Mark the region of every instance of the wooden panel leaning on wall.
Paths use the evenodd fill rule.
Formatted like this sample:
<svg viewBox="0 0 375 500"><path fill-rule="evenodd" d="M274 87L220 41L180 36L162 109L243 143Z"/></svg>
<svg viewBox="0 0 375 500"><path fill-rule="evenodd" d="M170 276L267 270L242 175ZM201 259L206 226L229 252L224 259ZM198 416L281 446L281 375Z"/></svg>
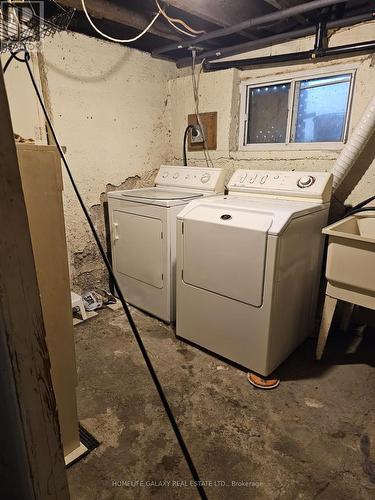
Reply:
<svg viewBox="0 0 375 500"><path fill-rule="evenodd" d="M73 453L73 459L82 452L79 437L76 397L77 375L75 357L69 275L62 193L63 187L60 157L56 146L44 146L29 144L18 144L17 149L20 171L30 230L46 334L46 339L51 362L52 381L57 403L62 443L66 462Z"/></svg>
<svg viewBox="0 0 375 500"><path fill-rule="evenodd" d="M0 67L0 223L1 230L0 249L0 386L2 397L2 408L0 414L0 432L1 498L56 499L69 499L69 492L60 437L56 405L50 373L50 363L45 338L45 332L26 210L7 99L2 72Z"/></svg>

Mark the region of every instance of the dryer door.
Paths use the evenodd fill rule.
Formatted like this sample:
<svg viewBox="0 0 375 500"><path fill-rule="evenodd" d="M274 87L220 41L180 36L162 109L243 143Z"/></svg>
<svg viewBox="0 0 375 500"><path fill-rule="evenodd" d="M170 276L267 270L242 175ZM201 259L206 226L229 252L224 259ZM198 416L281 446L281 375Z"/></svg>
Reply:
<svg viewBox="0 0 375 500"><path fill-rule="evenodd" d="M183 279L185 283L257 307L262 306L268 230L272 222L272 216L239 209L225 209L220 207L199 205L196 209L191 211L184 220L183 251Z"/></svg>
<svg viewBox="0 0 375 500"><path fill-rule="evenodd" d="M158 288L163 288L163 261L162 257L163 243L162 222L158 219L115 210L113 213L114 235L114 254L115 258L114 267L117 272L138 280Z"/></svg>

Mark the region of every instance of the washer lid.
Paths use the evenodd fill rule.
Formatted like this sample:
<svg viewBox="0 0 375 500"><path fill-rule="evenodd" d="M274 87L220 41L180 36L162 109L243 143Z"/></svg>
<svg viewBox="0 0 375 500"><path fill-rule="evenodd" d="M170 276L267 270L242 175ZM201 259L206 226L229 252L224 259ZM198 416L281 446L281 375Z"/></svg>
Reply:
<svg viewBox="0 0 375 500"><path fill-rule="evenodd" d="M260 214L255 217L249 217L248 213L240 208L227 210L217 206L205 206L201 204L184 220L183 237L183 279L185 283L259 308L263 302L264 277L268 230L272 223L272 216L268 214Z"/></svg>
<svg viewBox="0 0 375 500"><path fill-rule="evenodd" d="M142 203L168 207L187 203L191 200L203 196L203 194L201 193L169 189L165 189L157 187L153 187L151 188L144 188L122 191L111 192L107 194L109 197L119 199L136 202L137 203Z"/></svg>
<svg viewBox="0 0 375 500"><path fill-rule="evenodd" d="M268 234L278 235L282 233L292 219L306 215L327 208L327 204L323 205L319 203L299 200L295 200L279 199L246 195L229 195L227 196L216 196L194 201L186 207L178 214L178 218L184 220L194 219L214 223L221 223L216 213L228 214L232 216L230 220L230 225L233 226L247 228L257 224L257 219L261 220L263 214L270 217L271 223L268 229Z"/></svg>

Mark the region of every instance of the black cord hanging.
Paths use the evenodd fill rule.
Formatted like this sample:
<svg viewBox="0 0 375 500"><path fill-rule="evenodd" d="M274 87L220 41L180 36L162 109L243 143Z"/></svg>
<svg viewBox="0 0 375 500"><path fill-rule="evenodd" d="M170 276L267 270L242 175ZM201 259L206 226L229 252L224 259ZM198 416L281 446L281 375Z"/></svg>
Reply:
<svg viewBox="0 0 375 500"><path fill-rule="evenodd" d="M357 208L349 210L345 215L344 218L354 214L364 212L368 212L372 211L375 212L375 207L363 207L361 208Z"/></svg>
<svg viewBox="0 0 375 500"><path fill-rule="evenodd" d="M351 211L362 208L363 207L372 201L374 201L375 199L375 195L372 196L364 200L353 207L349 210Z"/></svg>
<svg viewBox="0 0 375 500"><path fill-rule="evenodd" d="M183 165L186 166L187 166L187 160L186 143L187 137L190 130L195 130L195 125L191 125L193 124L187 126L184 133L183 144Z"/></svg>

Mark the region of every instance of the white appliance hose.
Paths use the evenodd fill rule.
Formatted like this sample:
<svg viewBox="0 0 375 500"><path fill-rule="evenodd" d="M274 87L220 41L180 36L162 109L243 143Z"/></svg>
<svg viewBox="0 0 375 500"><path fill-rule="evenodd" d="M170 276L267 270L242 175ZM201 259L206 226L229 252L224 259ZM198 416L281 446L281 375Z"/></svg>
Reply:
<svg viewBox="0 0 375 500"><path fill-rule="evenodd" d="M370 102L343 149L339 155L332 169L333 179L333 192L337 189L353 166L366 145L375 129L375 95Z"/></svg>

